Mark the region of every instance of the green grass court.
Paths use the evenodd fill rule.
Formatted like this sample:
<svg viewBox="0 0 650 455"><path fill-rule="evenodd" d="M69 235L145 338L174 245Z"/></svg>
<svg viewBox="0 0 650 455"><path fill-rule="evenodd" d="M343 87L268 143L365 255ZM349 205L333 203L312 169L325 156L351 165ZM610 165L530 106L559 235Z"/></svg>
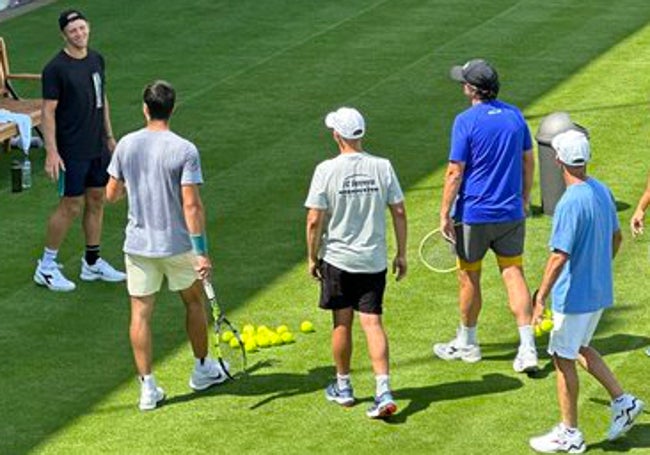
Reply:
<svg viewBox="0 0 650 455"><path fill-rule="evenodd" d="M615 267L615 307L604 316L594 343L627 388L648 402L650 360L642 351L650 342L650 234L634 242L627 226L649 172L650 15L647 0L455 0L274 0L114 1L65 0L0 24L0 34L8 43L13 71L38 72L61 45L56 19L64 7L79 7L91 19L91 46L105 54L114 129L119 136L142 125L140 89L154 78L164 78L176 85L180 101L171 127L199 145L207 184L203 188L218 289L235 322L274 325L289 324L295 332L301 319L314 320L316 333L298 336L298 343L250 355L254 371L249 379L193 395L187 385L192 359L183 328L183 308L176 295L165 292L159 297L155 319L155 373L168 395L167 405L149 414L137 411L138 390L128 339L128 302L124 287L77 280L83 243L79 223L71 230L59 256L79 288L72 294L56 294L37 287L31 281L36 258L42 252L46 220L56 203L55 186L43 176L43 151L34 152L34 188L19 194L10 193L9 156L0 156L0 258L0 453L86 454L213 453L341 453L527 454L529 437L548 430L558 421L554 374L547 355L542 356L543 373L535 380L511 371L518 336L492 256L487 257L483 286L485 304L479 331L484 358L479 364L448 363L432 358L431 345L452 336L458 319L455 276L432 274L417 261L418 240L435 226L451 123L466 102L458 86L447 79L450 66L481 55L494 63L502 79L501 98L523 108L533 133L543 115L563 109L590 129L594 156L589 172L610 185L616 197L625 240ZM375 386L360 329L356 331L353 376L360 403L348 411L326 402L322 391L333 374L329 346L329 315L316 309L318 289L306 273L303 202L315 164L337 152L321 120L330 109L349 104L362 110L368 122L366 150L391 158L408 198L410 272L405 281L387 286L385 322L391 344L392 382L400 411L388 422L369 421L364 414ZM607 395L591 378L581 375L580 424L591 453L650 453L650 418L646 412L626 437L614 444L604 441L609 417ZM528 220L526 267L530 288L540 283L551 219L539 214ZM104 223L103 256L120 264L126 206L109 206ZM38 94L39 88L21 84L20 92ZM540 192L536 182L533 204L540 206Z"/></svg>

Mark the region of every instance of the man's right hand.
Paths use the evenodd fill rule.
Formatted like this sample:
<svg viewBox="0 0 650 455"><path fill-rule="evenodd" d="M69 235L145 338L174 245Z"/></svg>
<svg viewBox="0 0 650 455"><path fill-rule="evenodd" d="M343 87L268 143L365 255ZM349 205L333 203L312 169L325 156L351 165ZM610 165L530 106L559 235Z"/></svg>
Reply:
<svg viewBox="0 0 650 455"><path fill-rule="evenodd" d="M322 276L320 270L320 265L318 260L310 259L309 258L308 265L308 271L311 276L317 280L321 281L322 280Z"/></svg>
<svg viewBox="0 0 650 455"><path fill-rule="evenodd" d="M205 255L195 255L194 268L198 275L201 280L211 279L212 269L212 265L211 261L209 257Z"/></svg>
<svg viewBox="0 0 650 455"><path fill-rule="evenodd" d="M645 213L640 210L636 210L630 222L630 226L633 236L636 237L644 233L644 217Z"/></svg>
<svg viewBox="0 0 650 455"><path fill-rule="evenodd" d="M440 229L441 233L445 239L454 244L456 243L456 236L453 219L449 216L441 216Z"/></svg>
<svg viewBox="0 0 650 455"><path fill-rule="evenodd" d="M65 165L58 152L47 152L46 157L44 168L46 173L50 179L56 182L59 178L60 170L65 171Z"/></svg>
<svg viewBox="0 0 650 455"><path fill-rule="evenodd" d="M532 299L532 325L537 325L541 323L543 319L543 316L545 308L545 301L539 293L539 291L535 291L532 296L531 301Z"/></svg>

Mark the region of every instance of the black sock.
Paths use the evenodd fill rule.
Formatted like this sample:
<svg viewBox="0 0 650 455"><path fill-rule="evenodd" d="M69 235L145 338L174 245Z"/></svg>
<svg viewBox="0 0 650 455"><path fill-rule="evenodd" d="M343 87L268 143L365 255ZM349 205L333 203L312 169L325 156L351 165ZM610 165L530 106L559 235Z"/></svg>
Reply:
<svg viewBox="0 0 650 455"><path fill-rule="evenodd" d="M95 264L99 258L100 256L100 245L87 245L86 247L85 256L85 260L87 264L91 266Z"/></svg>

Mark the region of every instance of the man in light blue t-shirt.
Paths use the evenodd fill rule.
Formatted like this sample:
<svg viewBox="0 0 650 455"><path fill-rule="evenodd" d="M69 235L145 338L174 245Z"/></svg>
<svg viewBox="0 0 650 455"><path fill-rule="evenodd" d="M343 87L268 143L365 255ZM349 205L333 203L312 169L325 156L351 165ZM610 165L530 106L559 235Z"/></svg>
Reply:
<svg viewBox="0 0 650 455"><path fill-rule="evenodd" d="M550 433L530 439L530 446L539 452L548 453L562 452L581 453L586 450L585 441L577 425L578 377L575 364L576 360L605 387L611 397L612 419L607 437L612 441L627 432L644 407L644 402L624 392L613 373L590 343L604 309L613 305L613 284L612 263L622 240L613 196L607 186L586 174L586 165L590 158L589 142L584 133L573 130L555 136L552 141L567 189L556 206L550 243L551 253L534 304L534 321L540 322L544 311L544 302L548 295L552 295L553 322L548 351L553 358L557 374L558 401L560 405L561 421Z"/></svg>
<svg viewBox="0 0 650 455"><path fill-rule="evenodd" d="M509 305L517 323L520 343L513 365L514 371L528 373L537 370L538 361L531 319L530 297L523 271L523 256L525 229L525 212L528 208L534 168L531 137L523 116L517 108L497 99L500 86L496 70L485 60L475 59L451 69L451 78L462 83L463 92L472 105L456 117L452 130L451 145L440 210L440 228L444 236L455 244L458 258L459 302L461 320L455 338L448 342L435 344L433 350L436 356L445 360L461 360L472 363L481 360L477 331L482 302L480 286L482 261L488 250L494 251L508 295Z"/></svg>

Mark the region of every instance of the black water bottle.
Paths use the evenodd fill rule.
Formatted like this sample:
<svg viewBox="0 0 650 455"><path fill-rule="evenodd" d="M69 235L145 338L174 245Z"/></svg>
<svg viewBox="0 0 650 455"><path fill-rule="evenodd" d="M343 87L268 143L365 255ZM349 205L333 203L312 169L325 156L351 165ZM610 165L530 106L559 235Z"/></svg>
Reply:
<svg viewBox="0 0 650 455"><path fill-rule="evenodd" d="M23 188L22 183L22 177L23 167L21 161L13 161L11 167L12 192L16 193L21 192Z"/></svg>

